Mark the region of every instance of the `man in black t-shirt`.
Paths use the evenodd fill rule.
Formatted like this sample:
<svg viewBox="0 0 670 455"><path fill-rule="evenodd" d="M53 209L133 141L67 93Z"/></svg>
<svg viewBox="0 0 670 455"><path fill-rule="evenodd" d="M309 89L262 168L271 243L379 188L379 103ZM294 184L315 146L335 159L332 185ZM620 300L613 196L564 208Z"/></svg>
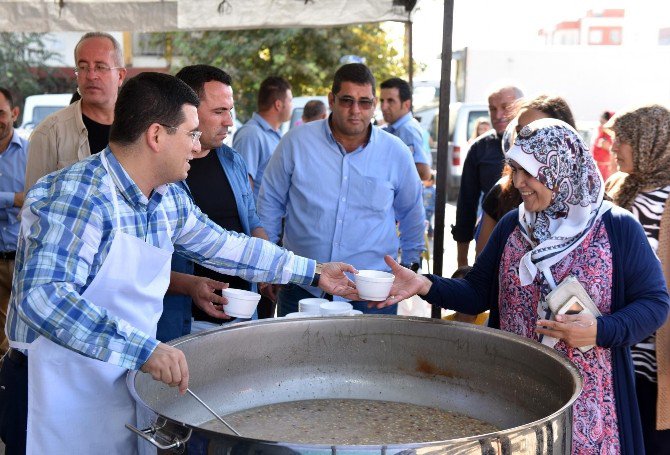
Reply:
<svg viewBox="0 0 670 455"><path fill-rule="evenodd" d="M256 213L255 202L245 162L239 154L231 148L223 144L233 123L232 110L234 106L233 93L230 76L218 68L206 65L194 65L183 68L176 76L187 84L198 94L201 103L198 110L201 150L190 163L191 167L186 180L186 187L196 204L213 221L227 230L261 238L267 240L267 236ZM231 321L223 318L226 308L214 303L210 308L202 308L196 305L192 306L193 325L191 330L196 331ZM236 276L224 275L195 264L192 270L194 274L227 283L228 287L249 290L252 284ZM165 296L164 306L167 311L159 323L159 333L165 325L185 319L186 308L177 305L175 311L167 309L174 307L175 296ZM185 260L173 257L173 265L184 266ZM274 289L262 283L260 288L264 291Z"/></svg>
<svg viewBox="0 0 670 455"><path fill-rule="evenodd" d="M30 138L26 175L25 189L29 190L40 177L72 164L104 149L109 141L109 131L114 118L114 110L119 88L125 80L126 74L121 46L111 34L99 32L91 32L84 34L75 47L74 54L78 91L82 99L49 116L36 127Z"/></svg>
<svg viewBox="0 0 670 455"><path fill-rule="evenodd" d="M489 108L493 129L479 137L470 147L464 163L456 212L456 224L452 226L452 235L457 244L457 260L458 268L469 265L468 254L470 242L474 239L479 206L481 198L486 195L501 176L504 163L504 155L501 141L502 135L513 116L511 112L516 100L520 99L524 95L518 87L509 86L498 89L488 96Z"/></svg>

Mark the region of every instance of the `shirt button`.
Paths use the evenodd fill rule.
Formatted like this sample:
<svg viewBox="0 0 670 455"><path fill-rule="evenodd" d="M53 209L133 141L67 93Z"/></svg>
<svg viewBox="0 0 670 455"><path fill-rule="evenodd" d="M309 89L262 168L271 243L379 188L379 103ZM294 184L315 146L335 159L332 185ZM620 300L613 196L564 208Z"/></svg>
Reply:
<svg viewBox="0 0 670 455"><path fill-rule="evenodd" d="M346 198L342 197L344 198L341 198L341 201L344 202L346 201Z"/></svg>

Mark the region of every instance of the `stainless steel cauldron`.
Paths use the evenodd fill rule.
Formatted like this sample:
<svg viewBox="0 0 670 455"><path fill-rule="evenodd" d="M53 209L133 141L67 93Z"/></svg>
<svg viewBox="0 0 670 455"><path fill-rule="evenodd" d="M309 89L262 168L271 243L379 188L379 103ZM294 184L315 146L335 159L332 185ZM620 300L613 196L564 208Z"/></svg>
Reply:
<svg viewBox="0 0 670 455"><path fill-rule="evenodd" d="M582 381L577 369L559 353L533 341L499 331L460 323L412 317L380 316L345 316L324 318L279 319L239 324L174 340L173 344L184 351L190 368L190 388L221 415L258 406L287 401L326 398L376 399L439 407L488 421L506 430L494 433L444 441L419 441L413 444L374 446L343 446L305 445L257 440L204 430L198 426L212 419L211 415L191 397L185 396L142 373L129 373L128 385L140 408L150 410L153 423L141 433L145 439L153 439L155 445L181 450L189 437L189 453L270 454L452 453L459 454L566 454L571 448L572 404L581 391Z"/></svg>

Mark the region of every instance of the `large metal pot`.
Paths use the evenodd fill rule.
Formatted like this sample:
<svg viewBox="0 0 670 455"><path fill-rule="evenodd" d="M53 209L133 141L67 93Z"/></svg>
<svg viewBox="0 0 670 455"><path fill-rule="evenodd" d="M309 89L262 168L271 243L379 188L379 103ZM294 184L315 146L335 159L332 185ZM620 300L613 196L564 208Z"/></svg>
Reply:
<svg viewBox="0 0 670 455"><path fill-rule="evenodd" d="M190 396L183 396L145 374L133 372L128 377L129 387L140 408L150 410L156 422L142 433L164 447L183 448L183 440L190 437L188 453L347 454L362 453L567 454L571 448L572 404L582 389L581 377L571 362L555 351L533 341L496 330L453 322L411 317L381 316L347 316L324 318L280 319L238 324L178 339L173 344L185 352L190 371L190 388L221 415L258 406L287 401L326 398L375 399L438 407L488 421L506 430L500 432L444 441L418 441L412 444L375 446L346 446L302 445L258 440L209 431L198 427L212 418L211 414Z"/></svg>

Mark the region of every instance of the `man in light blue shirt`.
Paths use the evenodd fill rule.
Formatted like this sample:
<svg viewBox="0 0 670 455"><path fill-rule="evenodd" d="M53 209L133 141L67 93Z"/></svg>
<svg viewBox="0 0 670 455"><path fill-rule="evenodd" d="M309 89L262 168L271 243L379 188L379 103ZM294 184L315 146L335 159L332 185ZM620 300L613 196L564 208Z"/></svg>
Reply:
<svg viewBox="0 0 670 455"><path fill-rule="evenodd" d="M381 90L380 97L381 108L384 119L388 125L386 131L399 137L410 149L421 180L430 180L432 159L429 149L425 148L424 132L421 126L411 113L412 103L412 94L410 85L405 81L399 78L392 78L383 82L380 86Z"/></svg>
<svg viewBox="0 0 670 455"><path fill-rule="evenodd" d="M233 141L233 148L242 155L246 164L255 198L257 199L264 172L270 158L281 138L280 127L282 123L290 119L292 111L292 95L290 83L281 77L272 76L265 79L261 84L258 95L258 112L254 112L251 119L247 122L235 133Z"/></svg>
<svg viewBox="0 0 670 455"><path fill-rule="evenodd" d="M4 329L5 325L12 283L18 231L20 223L18 219L19 210L23 204L24 192L24 179L26 167L28 142L19 136L14 129L14 123L17 119L19 114L19 107L14 105L12 94L6 88L0 88L0 332L0 359L8 349L8 344Z"/></svg>
<svg viewBox="0 0 670 455"><path fill-rule="evenodd" d="M403 264L418 263L424 243L424 211L422 201L422 187L407 146L398 138L370 124L375 106L375 80L369 69L363 64L347 64L336 72L329 101L332 114L328 119L313 122L291 130L280 142L267 167L261 188L258 207L261 220L271 242L278 242L283 218L285 222L283 245L297 253L323 260L347 261L359 269L389 270L383 259L386 254L396 257L401 246ZM278 312L280 316L297 310L298 299L322 295L317 288L288 285L279 290ZM366 302L353 302L355 308L362 311L396 313L397 307L387 307L382 310L368 309Z"/></svg>

